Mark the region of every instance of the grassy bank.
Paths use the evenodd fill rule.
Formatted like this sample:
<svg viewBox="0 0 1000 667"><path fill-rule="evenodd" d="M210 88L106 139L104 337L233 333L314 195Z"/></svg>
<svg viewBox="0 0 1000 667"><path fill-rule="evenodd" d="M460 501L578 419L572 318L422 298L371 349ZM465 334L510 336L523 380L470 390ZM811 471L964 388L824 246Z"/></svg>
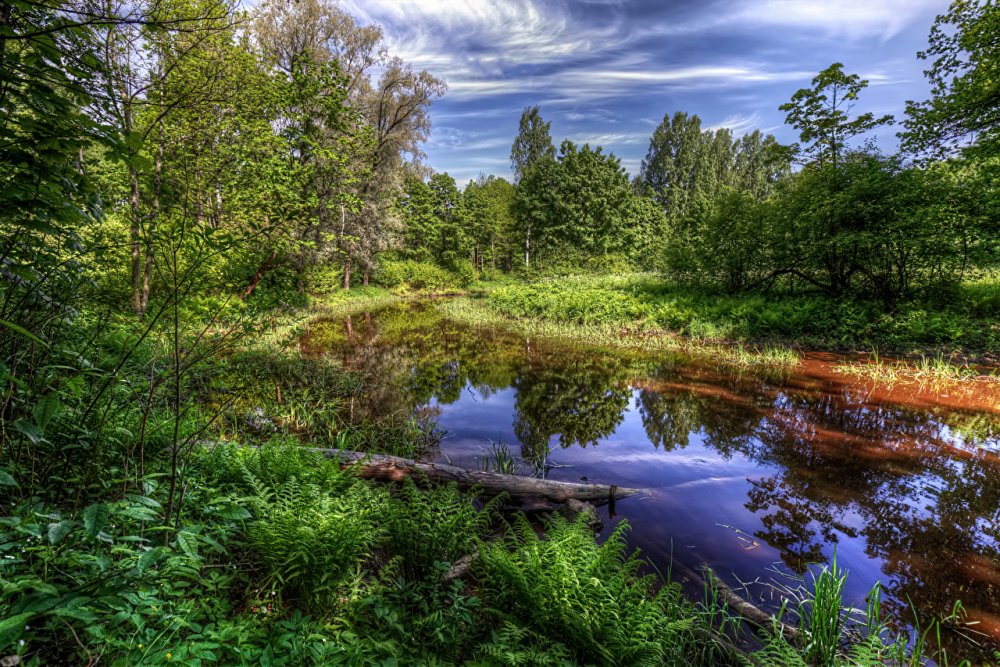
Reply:
<svg viewBox="0 0 1000 667"><path fill-rule="evenodd" d="M959 353L980 357L1000 350L1000 282L995 279L966 284L934 300L901 303L892 313L875 303L856 300L837 300L824 296L779 293L755 293L740 295L710 294L677 288L652 275L637 274L618 277L575 277L501 286L488 291L486 303L492 310L509 318L535 318L578 325L614 326L640 332L670 333L696 340L775 344L834 350L878 350L901 353Z"/></svg>
<svg viewBox="0 0 1000 667"><path fill-rule="evenodd" d="M580 323L537 316L523 317L511 317L494 307L490 297L452 299L437 305L448 317L460 322L479 327L499 326L513 329L528 336L563 340L605 347L617 347L652 352L674 352L738 370L780 375L792 371L798 365L799 355L793 350L772 345L735 344L725 345L685 338L666 332L632 329L622 323Z"/></svg>

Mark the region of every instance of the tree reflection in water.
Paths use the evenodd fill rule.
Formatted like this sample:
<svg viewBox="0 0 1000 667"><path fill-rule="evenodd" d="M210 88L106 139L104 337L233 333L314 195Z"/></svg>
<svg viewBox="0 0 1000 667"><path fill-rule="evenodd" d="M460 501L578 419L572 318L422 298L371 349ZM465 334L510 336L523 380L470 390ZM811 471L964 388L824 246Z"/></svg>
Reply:
<svg viewBox="0 0 1000 667"><path fill-rule="evenodd" d="M836 542L863 540L864 553L879 562L890 607L911 600L923 616L946 614L958 599L1000 643L1000 434L996 413L875 400L867 389L805 372L780 384L688 363L678 357L547 344L501 330L471 329L448 320L431 304L414 303L385 309L374 316L313 323L301 343L304 352L338 354L345 366L363 375L367 390L350 417L360 421L384 414L411 412L431 404L460 407L469 395L482 402L494 394L513 391L513 407L508 419L525 459L543 462L551 447L590 447L610 441L631 409L637 413L652 452L667 457L698 442L712 449L721 460L743 457L770 472L743 480L745 507L756 519L755 537L777 551L787 567L801 574L808 564L828 559Z"/></svg>

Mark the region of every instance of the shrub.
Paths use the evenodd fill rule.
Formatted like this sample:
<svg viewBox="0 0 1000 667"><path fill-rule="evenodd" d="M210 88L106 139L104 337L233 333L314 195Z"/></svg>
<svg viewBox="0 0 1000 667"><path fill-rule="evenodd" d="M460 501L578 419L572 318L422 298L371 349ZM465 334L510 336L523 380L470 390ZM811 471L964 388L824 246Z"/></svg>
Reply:
<svg viewBox="0 0 1000 667"><path fill-rule="evenodd" d="M283 598L297 598L306 609L327 613L336 606L338 594L345 590L351 580L360 577L359 568L383 537L376 522L385 507L385 495L366 483L357 482L341 495L333 496L316 484L303 484L293 477L275 490L268 489L263 483L257 484L252 504L256 518L247 531L250 545L267 570L264 585L273 584L281 590Z"/></svg>
<svg viewBox="0 0 1000 667"><path fill-rule="evenodd" d="M343 284L343 267L332 263L311 265L307 270L304 279L304 287L309 294L318 295L327 294L341 289Z"/></svg>
<svg viewBox="0 0 1000 667"><path fill-rule="evenodd" d="M380 285L391 288L436 291L458 288L462 286L462 278L451 272L432 263L409 260L397 261L386 260L382 262L376 279Z"/></svg>

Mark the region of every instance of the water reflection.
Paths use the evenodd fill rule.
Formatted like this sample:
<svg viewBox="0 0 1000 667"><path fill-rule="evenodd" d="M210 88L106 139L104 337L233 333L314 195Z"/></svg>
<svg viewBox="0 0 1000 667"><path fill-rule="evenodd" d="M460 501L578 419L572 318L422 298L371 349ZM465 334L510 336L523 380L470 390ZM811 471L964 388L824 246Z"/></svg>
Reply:
<svg viewBox="0 0 1000 667"><path fill-rule="evenodd" d="M858 601L876 580L881 580L897 613L909 599L925 617L947 613L958 599L991 638L985 645L1000 645L1000 441L997 410L966 409L925 396L881 395L833 376L826 361L811 362L782 384L731 375L675 357L575 348L528 339L497 329L472 330L448 320L431 304L408 304L361 317L315 323L301 342L305 352L339 354L345 365L364 375L370 388L362 402L353 407L355 420L432 406L451 434L444 451L451 460L475 467L486 434L504 437L536 466L552 449L562 465L552 475L657 489L653 500L620 503L618 510L634 524L633 541L664 571L673 559L692 567L704 561L721 572L750 581L780 564L787 572L803 574L810 563L828 560L836 547L839 560L851 570L850 592ZM736 540L731 526L754 536L753 545ZM976 651L967 644L959 644L962 654Z"/></svg>

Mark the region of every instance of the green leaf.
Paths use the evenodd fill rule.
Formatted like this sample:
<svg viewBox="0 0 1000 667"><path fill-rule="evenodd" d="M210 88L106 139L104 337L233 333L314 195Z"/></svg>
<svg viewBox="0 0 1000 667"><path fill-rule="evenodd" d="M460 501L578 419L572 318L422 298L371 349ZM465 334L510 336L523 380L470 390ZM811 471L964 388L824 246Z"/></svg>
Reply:
<svg viewBox="0 0 1000 667"><path fill-rule="evenodd" d="M52 418L56 415L61 406L61 402L56 394L53 392L45 395L35 405L32 412L35 422L43 434Z"/></svg>
<svg viewBox="0 0 1000 667"><path fill-rule="evenodd" d="M33 613L21 613L0 621L0 650L5 649L18 640L22 634L27 623L34 615Z"/></svg>
<svg viewBox="0 0 1000 667"><path fill-rule="evenodd" d="M182 551L190 557L195 559L199 558L198 551L198 540L196 535L189 531L182 531L177 534L176 539L177 544Z"/></svg>
<svg viewBox="0 0 1000 667"><path fill-rule="evenodd" d="M64 520L59 522L48 524L48 538L51 544L55 545L63 539L72 529L75 523L73 520Z"/></svg>
<svg viewBox="0 0 1000 667"><path fill-rule="evenodd" d="M218 516L224 519L235 520L245 520L251 518L252 514L245 508L238 505L230 505L220 509L215 512Z"/></svg>
<svg viewBox="0 0 1000 667"><path fill-rule="evenodd" d="M85 530L89 536L96 537L104 527L110 514L110 507L104 503L96 503L89 506L85 509L83 514Z"/></svg>
<svg viewBox="0 0 1000 667"><path fill-rule="evenodd" d="M154 547L144 552L139 558L136 565L136 570L141 574L149 567L157 562L162 556L166 550L164 547Z"/></svg>
<svg viewBox="0 0 1000 667"><path fill-rule="evenodd" d="M43 434L36 424L23 420L18 420L13 423L14 430L26 436L32 443L37 445L44 440Z"/></svg>
<svg viewBox="0 0 1000 667"><path fill-rule="evenodd" d="M4 469L0 467L0 486L18 486L16 479L8 472Z"/></svg>
<svg viewBox="0 0 1000 667"><path fill-rule="evenodd" d="M18 325L8 321L0 319L0 326L4 327L29 339L43 346L48 347L47 343L43 340L22 327Z"/></svg>

